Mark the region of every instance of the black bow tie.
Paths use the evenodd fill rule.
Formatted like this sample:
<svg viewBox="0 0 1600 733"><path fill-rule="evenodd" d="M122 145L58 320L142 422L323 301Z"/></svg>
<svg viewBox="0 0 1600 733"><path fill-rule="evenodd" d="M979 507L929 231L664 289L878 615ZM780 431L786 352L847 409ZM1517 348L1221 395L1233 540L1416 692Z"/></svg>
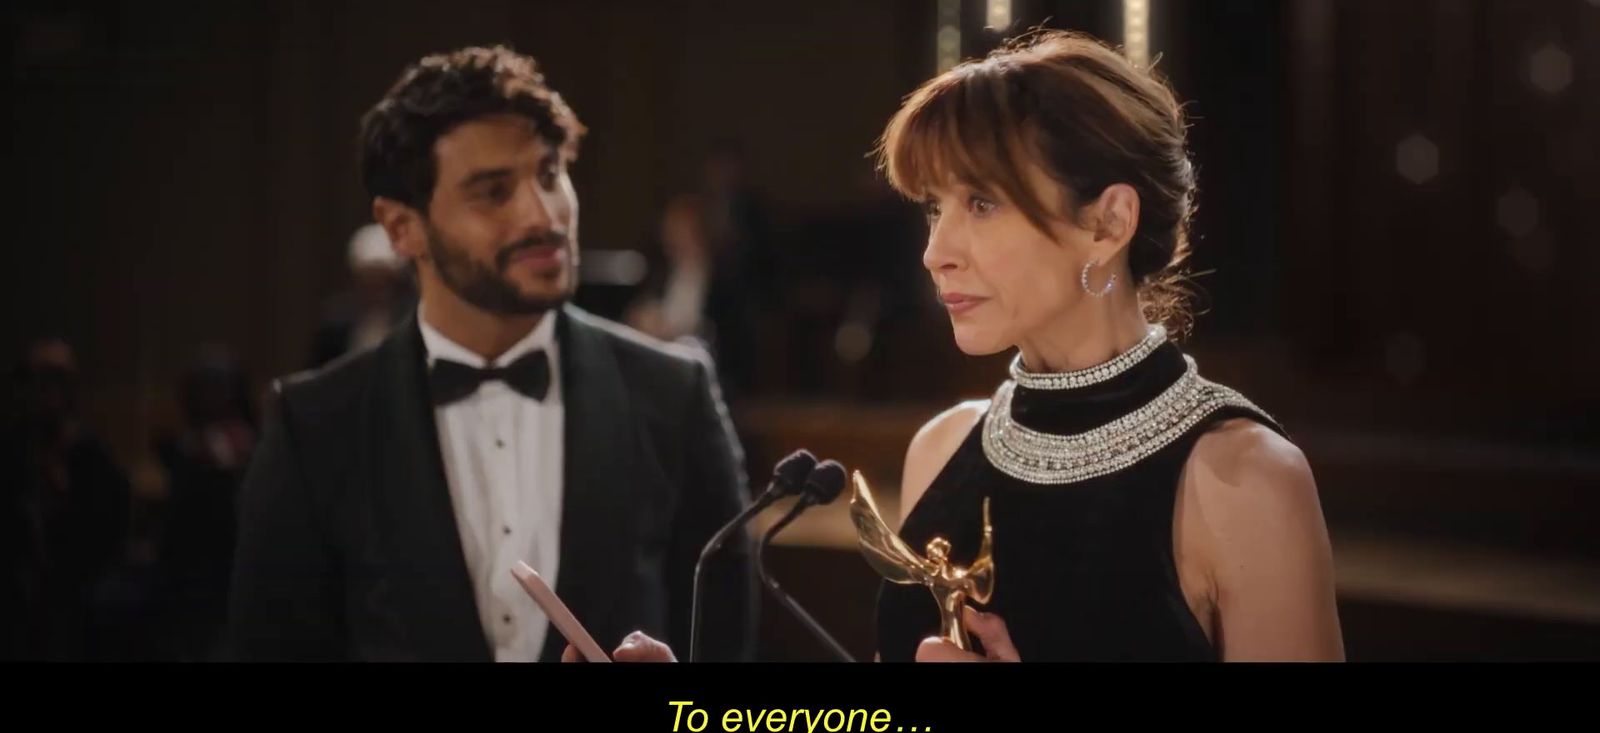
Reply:
<svg viewBox="0 0 1600 733"><path fill-rule="evenodd" d="M430 384L434 405L439 406L454 402L473 394L482 382L500 380L518 392L535 400L543 400L549 388L550 370L546 353L541 350L529 353L506 366L493 368L478 368L457 362L441 359L435 360L430 372Z"/></svg>

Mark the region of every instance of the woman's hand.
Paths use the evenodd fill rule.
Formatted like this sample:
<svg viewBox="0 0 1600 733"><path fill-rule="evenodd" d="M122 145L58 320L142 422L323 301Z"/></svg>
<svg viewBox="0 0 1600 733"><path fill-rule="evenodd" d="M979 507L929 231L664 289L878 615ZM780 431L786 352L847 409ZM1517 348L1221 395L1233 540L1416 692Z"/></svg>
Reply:
<svg viewBox="0 0 1600 733"><path fill-rule="evenodd" d="M668 645L652 638L640 631L635 631L626 637L618 648L613 652L612 657L615 662L677 662L675 655ZM563 652L562 662L580 662L584 661L580 652L573 646L569 644Z"/></svg>
<svg viewBox="0 0 1600 733"><path fill-rule="evenodd" d="M994 614L980 612L969 606L964 608L964 621L970 636L977 638L988 656L983 656L957 648L954 644L940 637L930 637L922 642L916 653L916 662L955 662L988 661L1021 662L1020 657L1010 638L1006 625L1000 617Z"/></svg>

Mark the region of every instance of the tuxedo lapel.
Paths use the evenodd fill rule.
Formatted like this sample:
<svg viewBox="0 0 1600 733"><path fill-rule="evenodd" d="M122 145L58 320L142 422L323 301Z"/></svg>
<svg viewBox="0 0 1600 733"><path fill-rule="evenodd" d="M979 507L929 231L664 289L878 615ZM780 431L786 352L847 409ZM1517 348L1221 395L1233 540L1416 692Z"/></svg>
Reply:
<svg viewBox="0 0 1600 733"><path fill-rule="evenodd" d="M377 463L379 480L372 491L386 562L391 564L390 581L398 585L384 602L398 607L378 610L397 619L411 652L425 660L489 661L491 657L481 623L444 470L426 376L426 356L415 313L400 324L396 332L381 348L373 409L378 448L367 460Z"/></svg>
<svg viewBox="0 0 1600 733"><path fill-rule="evenodd" d="M621 589L629 573L630 553L616 544L631 536L627 530L632 512L625 468L635 455L634 421L623 385L623 378L615 355L602 332L587 323L570 306L561 310L556 332L560 345L562 398L564 406L564 466L560 564L556 591L580 622L588 626L603 646L621 640L604 638ZM553 626L549 629L543 657L549 659L558 658L566 642Z"/></svg>

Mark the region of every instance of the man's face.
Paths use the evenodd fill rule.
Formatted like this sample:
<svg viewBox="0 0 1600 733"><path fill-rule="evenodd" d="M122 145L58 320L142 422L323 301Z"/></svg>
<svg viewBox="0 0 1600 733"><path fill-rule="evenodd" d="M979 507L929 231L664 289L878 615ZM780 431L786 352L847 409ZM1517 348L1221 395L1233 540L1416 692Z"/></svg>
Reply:
<svg viewBox="0 0 1600 733"><path fill-rule="evenodd" d="M435 189L422 224L427 244L418 266L428 270L460 298L485 311L501 315L531 315L557 307L571 296L578 280L577 200L560 150L538 134L531 120L515 115L496 115L464 123L437 139L434 149L437 167Z"/></svg>

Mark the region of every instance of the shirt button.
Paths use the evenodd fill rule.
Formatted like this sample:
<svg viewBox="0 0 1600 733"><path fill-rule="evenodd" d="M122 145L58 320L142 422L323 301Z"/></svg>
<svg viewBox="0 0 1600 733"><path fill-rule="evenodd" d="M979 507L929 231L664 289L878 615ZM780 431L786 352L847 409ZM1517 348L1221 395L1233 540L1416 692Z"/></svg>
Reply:
<svg viewBox="0 0 1600 733"><path fill-rule="evenodd" d="M512 623L512 616L509 614L505 614L502 618L503 623L508 624Z"/></svg>
<svg viewBox="0 0 1600 733"><path fill-rule="evenodd" d="M502 439L496 437L495 444L497 448L504 448L504 443Z"/></svg>
<svg viewBox="0 0 1600 733"><path fill-rule="evenodd" d="M503 535L510 535L512 531L509 526L503 526Z"/></svg>

